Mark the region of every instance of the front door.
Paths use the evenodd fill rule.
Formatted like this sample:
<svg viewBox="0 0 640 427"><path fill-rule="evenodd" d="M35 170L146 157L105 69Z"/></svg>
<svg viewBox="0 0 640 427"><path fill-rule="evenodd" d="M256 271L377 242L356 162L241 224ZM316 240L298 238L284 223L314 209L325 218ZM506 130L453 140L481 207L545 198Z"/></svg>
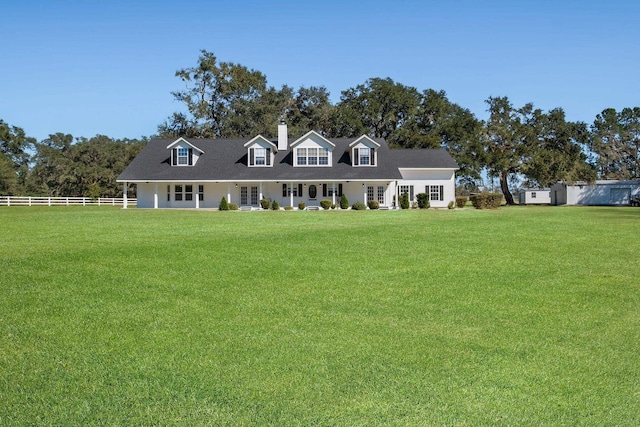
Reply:
<svg viewBox="0 0 640 427"><path fill-rule="evenodd" d="M310 185L309 188L309 199L311 200L315 200L317 196L317 187L314 185Z"/></svg>

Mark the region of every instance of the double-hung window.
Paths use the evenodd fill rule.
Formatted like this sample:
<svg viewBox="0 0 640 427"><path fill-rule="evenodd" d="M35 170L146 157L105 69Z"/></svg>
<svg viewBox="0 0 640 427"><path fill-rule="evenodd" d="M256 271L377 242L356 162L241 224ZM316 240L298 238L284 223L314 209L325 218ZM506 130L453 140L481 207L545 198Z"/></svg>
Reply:
<svg viewBox="0 0 640 427"><path fill-rule="evenodd" d="M174 193L175 201L182 201L183 199L183 186L181 185L175 185L174 189Z"/></svg>
<svg viewBox="0 0 640 427"><path fill-rule="evenodd" d="M414 186L412 185L400 185L400 189L399 194L401 198L404 193L407 193L409 197L409 200L412 201L414 200Z"/></svg>
<svg viewBox="0 0 640 427"><path fill-rule="evenodd" d="M186 201L190 201L193 200L193 186L191 185L185 185L185 199Z"/></svg>
<svg viewBox="0 0 640 427"><path fill-rule="evenodd" d="M297 166L317 166L319 165L324 166L329 165L329 151L327 148L319 147L303 147L295 149Z"/></svg>
<svg viewBox="0 0 640 427"><path fill-rule="evenodd" d="M264 148L258 147L260 148L255 148L255 165L266 165L266 149Z"/></svg>
<svg viewBox="0 0 640 427"><path fill-rule="evenodd" d="M362 147L358 149L359 153L359 165L370 165L370 149L367 147Z"/></svg>
<svg viewBox="0 0 640 427"><path fill-rule="evenodd" d="M308 165L318 165L318 149L316 148L309 148L307 149L308 155Z"/></svg>
<svg viewBox="0 0 640 427"><path fill-rule="evenodd" d="M296 149L297 157L297 164L300 165L307 165L307 148L298 148Z"/></svg>
<svg viewBox="0 0 640 427"><path fill-rule="evenodd" d="M318 151L318 164L321 165L328 165L328 149L326 148L319 148Z"/></svg>
<svg viewBox="0 0 640 427"><path fill-rule="evenodd" d="M374 200L374 187L372 186L367 186L367 201Z"/></svg>
<svg viewBox="0 0 640 427"><path fill-rule="evenodd" d="M444 186L440 185L433 185L429 186L430 191L429 192L430 200L433 201L440 201L444 200Z"/></svg>
<svg viewBox="0 0 640 427"><path fill-rule="evenodd" d="M188 148L179 147L177 151L177 164L180 165L187 165L189 164L189 160L188 158L189 152Z"/></svg>

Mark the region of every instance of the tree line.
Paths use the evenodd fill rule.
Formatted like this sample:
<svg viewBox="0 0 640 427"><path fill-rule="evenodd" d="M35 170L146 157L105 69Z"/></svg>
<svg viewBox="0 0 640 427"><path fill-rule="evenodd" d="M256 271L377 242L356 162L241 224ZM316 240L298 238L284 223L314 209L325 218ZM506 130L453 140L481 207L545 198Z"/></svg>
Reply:
<svg viewBox="0 0 640 427"><path fill-rule="evenodd" d="M39 142L33 138L26 136L23 129L9 125L0 119L0 195L59 196L112 197L121 197L123 193L122 186L116 182L117 177L138 153L146 143L148 139L113 139L100 134L88 139L83 137L74 138L71 134L56 133Z"/></svg>
<svg viewBox="0 0 640 427"><path fill-rule="evenodd" d="M293 88L285 85L278 89L267 85L267 78L263 73L235 63L218 61L213 53L202 50L195 66L178 70L175 75L186 85L183 90L172 92L173 97L184 107L160 123L156 136L198 138L248 138L260 134L266 137L276 137L277 122L284 120L293 136L314 130L327 137L355 137L365 134L386 139L391 147L412 148L445 148L462 167L457 174L460 186L476 189L484 172L490 177L498 179L507 203L513 204L512 187L517 182L526 186L547 187L558 181L592 181L596 179L631 179L640 177L640 107L603 110L591 124L568 121L561 107L544 112L530 103L515 107L507 97L489 97L486 101L489 118L481 121L468 109L450 101L444 91L431 89L421 91L386 78L371 78L358 86L342 91L338 102L332 103L327 89L322 86ZM0 194L94 195L117 196L123 192L114 182L117 176L148 140L116 140L100 135L89 139L56 133L40 143L26 136L23 130L0 121Z"/></svg>

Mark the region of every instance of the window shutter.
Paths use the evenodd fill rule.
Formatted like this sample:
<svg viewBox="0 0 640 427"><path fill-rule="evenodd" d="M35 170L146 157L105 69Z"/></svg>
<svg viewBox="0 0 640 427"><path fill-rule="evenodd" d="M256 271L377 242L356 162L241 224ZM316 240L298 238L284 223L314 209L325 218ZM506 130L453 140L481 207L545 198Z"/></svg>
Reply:
<svg viewBox="0 0 640 427"><path fill-rule="evenodd" d="M326 184L322 184L322 191L323 197L327 197L327 184L325 183Z"/></svg>
<svg viewBox="0 0 640 427"><path fill-rule="evenodd" d="M358 148L354 148L353 151L353 165L356 166L359 164L359 153Z"/></svg>
<svg viewBox="0 0 640 427"><path fill-rule="evenodd" d="M283 197L287 197L287 184L282 184L282 195Z"/></svg>
<svg viewBox="0 0 640 427"><path fill-rule="evenodd" d="M298 197L302 197L303 195L303 186L300 182L300 184L298 184Z"/></svg>
<svg viewBox="0 0 640 427"><path fill-rule="evenodd" d="M177 148L173 148L175 149L172 149L172 165L177 165Z"/></svg>
<svg viewBox="0 0 640 427"><path fill-rule="evenodd" d="M339 184L338 185L338 196L341 197L343 193L343 187L341 183Z"/></svg>
<svg viewBox="0 0 640 427"><path fill-rule="evenodd" d="M443 191L444 187L442 186L439 187L440 193L440 200L442 201L444 200L444 196Z"/></svg>
<svg viewBox="0 0 640 427"><path fill-rule="evenodd" d="M252 166L255 164L254 149L252 148L250 148L249 153L249 165Z"/></svg>
<svg viewBox="0 0 640 427"><path fill-rule="evenodd" d="M191 166L193 165L193 149L191 148L189 148L188 153L188 165Z"/></svg>
<svg viewBox="0 0 640 427"><path fill-rule="evenodd" d="M371 165L375 165L375 150L374 148L370 148L370 163Z"/></svg>
<svg viewBox="0 0 640 427"><path fill-rule="evenodd" d="M268 148L266 150L266 164L267 166L271 165L271 150L272 149Z"/></svg>

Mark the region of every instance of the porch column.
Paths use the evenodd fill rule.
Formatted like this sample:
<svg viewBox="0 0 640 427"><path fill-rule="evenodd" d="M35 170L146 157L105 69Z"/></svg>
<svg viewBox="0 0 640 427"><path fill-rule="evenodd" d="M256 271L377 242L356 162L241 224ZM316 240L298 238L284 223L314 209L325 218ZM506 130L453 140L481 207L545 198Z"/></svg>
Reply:
<svg viewBox="0 0 640 427"><path fill-rule="evenodd" d="M159 184L155 183L154 188L154 209L157 209L158 207L158 185Z"/></svg>
<svg viewBox="0 0 640 427"><path fill-rule="evenodd" d="M290 194L290 206L294 207L293 206L293 184L291 181L290 186L290 190L289 188Z"/></svg>
<svg viewBox="0 0 640 427"><path fill-rule="evenodd" d="M399 208L400 204L399 195L399 190L398 181L396 181L395 184L395 208Z"/></svg>
<svg viewBox="0 0 640 427"><path fill-rule="evenodd" d="M227 196L227 202L230 203L231 201L231 183L228 183Z"/></svg>
<svg viewBox="0 0 640 427"><path fill-rule="evenodd" d="M367 192L366 183L363 183L363 202L366 206L367 204Z"/></svg>
<svg viewBox="0 0 640 427"><path fill-rule="evenodd" d="M200 199L199 185L197 183L196 185L196 190L195 207L197 209L199 209L200 205L199 203Z"/></svg>
<svg viewBox="0 0 640 427"><path fill-rule="evenodd" d="M123 209L127 209L127 184L129 183L125 182L124 181L123 190Z"/></svg>
<svg viewBox="0 0 640 427"><path fill-rule="evenodd" d="M332 204L335 205L336 203L336 185L334 181L332 184L332 190L333 188L332 195Z"/></svg>
<svg viewBox="0 0 640 427"><path fill-rule="evenodd" d="M259 204L260 202L263 198L263 189L262 182L260 182L259 185Z"/></svg>

